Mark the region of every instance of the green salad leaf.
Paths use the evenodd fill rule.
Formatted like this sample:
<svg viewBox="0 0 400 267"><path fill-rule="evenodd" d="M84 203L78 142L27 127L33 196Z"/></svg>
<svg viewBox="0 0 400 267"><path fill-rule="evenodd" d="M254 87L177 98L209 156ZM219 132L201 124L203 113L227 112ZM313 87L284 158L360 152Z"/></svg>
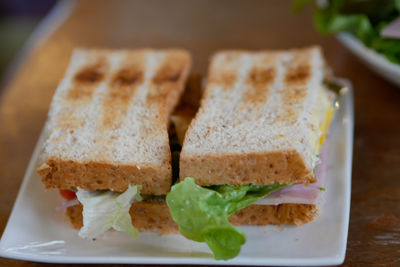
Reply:
<svg viewBox="0 0 400 267"><path fill-rule="evenodd" d="M288 185L276 183L271 185L245 185L239 186L221 185L208 187L208 188L200 186L195 183L193 178L187 177L185 180L173 186L170 193L166 196L166 201L171 213L173 219L178 225L181 234L190 239L199 242L205 242L209 247L217 260L227 260L233 258L239 254L241 247L246 241L246 237L243 231L231 224L227 219L235 212L248 206L259 199Z"/></svg>
<svg viewBox="0 0 400 267"><path fill-rule="evenodd" d="M378 1L370 0L328 0L327 5L319 6L315 6L314 13L314 23L316 28L320 33L329 34L340 32L348 32L355 36L368 47L378 52L394 63L400 64L400 39L395 39L382 37L380 33L382 29L395 19L400 16L400 0L382 0ZM309 4L311 4L316 1L298 0L293 3L292 10L297 12Z"/></svg>
<svg viewBox="0 0 400 267"><path fill-rule="evenodd" d="M79 232L79 236L85 238L95 238L97 237L111 228L116 229L114 230L125 232L135 237L138 236L138 230L133 227L129 211L132 201L141 201L142 199L140 195L141 187L140 185L130 185L126 191L122 193L114 192L109 190L95 191L85 190L78 188L76 195L83 208L83 226Z"/></svg>

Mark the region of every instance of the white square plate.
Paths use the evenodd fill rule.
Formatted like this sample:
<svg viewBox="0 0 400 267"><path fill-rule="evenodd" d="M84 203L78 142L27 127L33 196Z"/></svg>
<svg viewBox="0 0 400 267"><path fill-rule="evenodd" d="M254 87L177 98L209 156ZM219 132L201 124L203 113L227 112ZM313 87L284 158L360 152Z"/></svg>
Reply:
<svg viewBox="0 0 400 267"><path fill-rule="evenodd" d="M95 241L82 240L65 219L63 212L56 210L57 203L62 200L56 190L45 191L37 174L35 173L39 152L43 139L42 135L34 151L12 212L0 242L0 256L5 257L33 261L63 263L115 263L180 264L205 264L216 265L221 264L244 265L330 265L342 263L345 255L349 220L353 134L353 94L351 84L345 80L338 78L337 82L344 86L339 101L340 106L335 116L329 138L329 150L326 157L328 164L326 191L326 200L319 215L313 222L299 227L289 226L247 226L241 228L247 233L247 241L238 257L228 261L217 261L213 259L206 245L190 241L179 235L159 236L153 233L141 233L140 237L135 239L121 233L111 231Z"/></svg>

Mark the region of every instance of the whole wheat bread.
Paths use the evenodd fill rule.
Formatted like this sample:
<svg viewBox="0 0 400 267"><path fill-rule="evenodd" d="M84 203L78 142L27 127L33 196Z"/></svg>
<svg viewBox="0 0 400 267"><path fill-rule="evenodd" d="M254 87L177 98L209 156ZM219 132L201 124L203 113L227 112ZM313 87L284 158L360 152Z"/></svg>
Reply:
<svg viewBox="0 0 400 267"><path fill-rule="evenodd" d="M43 146L42 163L38 171L46 188L59 188L64 189L78 187L89 190L106 189L123 192L129 184L139 184L143 186L142 193L158 195L165 194L169 191L171 184L171 159L167 129L168 118L179 99L191 66L191 58L188 52L181 50L153 50L149 49L133 50L90 50L78 49L73 52L71 61L64 78L59 85L52 100L46 126L47 138Z"/></svg>
<svg viewBox="0 0 400 267"><path fill-rule="evenodd" d="M271 225L292 224L301 225L309 222L313 220L317 213L317 207L314 205L300 204L282 204L278 205L251 205L233 214L229 219L234 225ZM178 233L178 227L171 217L168 207L165 202L144 201L133 203L131 207L130 212L132 223L139 231L148 232L156 232L160 234L171 234ZM82 209L82 205L78 204L67 208L66 214L70 222L76 229L80 229L83 224Z"/></svg>
<svg viewBox="0 0 400 267"><path fill-rule="evenodd" d="M193 177L198 185L228 184L232 185L249 184L262 184L300 182L314 182L315 150L310 136L317 132L318 128L311 120L311 113L318 100L318 96L323 79L324 61L320 50L317 46L304 49L283 51L263 51L259 52L237 51L223 51L215 54L212 59L208 75L208 80L200 108L186 133L180 159L180 178Z"/></svg>

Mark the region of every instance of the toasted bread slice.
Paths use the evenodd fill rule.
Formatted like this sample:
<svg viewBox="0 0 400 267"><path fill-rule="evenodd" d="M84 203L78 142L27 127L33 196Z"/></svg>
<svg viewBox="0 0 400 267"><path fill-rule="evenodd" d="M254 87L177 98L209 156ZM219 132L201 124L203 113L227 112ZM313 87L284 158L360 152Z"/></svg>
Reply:
<svg viewBox="0 0 400 267"><path fill-rule="evenodd" d="M313 220L317 212L316 205L298 204L281 204L279 205L251 205L242 210L238 211L229 218L230 222L236 225L270 225L292 224L301 225L307 223ZM132 219L132 223L139 231L148 232L156 232L160 234L169 234L178 233L178 227L171 217L168 207L165 202L153 201L142 201L133 203L130 210L130 214ZM74 228L79 229L82 227L82 206L79 204L67 208L66 214Z"/></svg>
<svg viewBox="0 0 400 267"><path fill-rule="evenodd" d="M285 183L295 182L314 182L315 152L318 141L318 120L312 118L317 106L323 78L324 61L318 46L298 50L249 52L243 51L223 51L216 54L212 59L205 91L200 108L186 134L180 158L180 178L193 177L198 185L230 184L229 185ZM316 114L316 116L325 116L325 114Z"/></svg>
<svg viewBox="0 0 400 267"><path fill-rule="evenodd" d="M74 51L70 65L62 81L56 91L50 109L46 129L47 138L44 144L42 156L43 164L37 169L46 188L59 188L64 189L79 187L87 190L108 189L124 192L130 183L143 185L142 194L165 195L170 189L172 176L171 171L171 159L167 129L168 118L179 99L191 66L191 58L188 52L181 50L152 50L148 49L136 50L79 50Z"/></svg>

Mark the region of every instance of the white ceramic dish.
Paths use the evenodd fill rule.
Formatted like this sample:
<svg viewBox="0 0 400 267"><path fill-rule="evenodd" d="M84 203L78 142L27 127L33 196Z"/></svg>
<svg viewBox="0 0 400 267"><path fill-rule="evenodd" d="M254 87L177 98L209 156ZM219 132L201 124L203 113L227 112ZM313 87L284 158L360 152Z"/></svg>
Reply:
<svg viewBox="0 0 400 267"><path fill-rule="evenodd" d="M372 70L394 84L400 87L400 65L395 64L391 62L382 55L367 47L355 37L353 35L346 33L339 33L336 38L344 45L354 54L367 64L371 70Z"/></svg>
<svg viewBox="0 0 400 267"><path fill-rule="evenodd" d="M0 242L0 256L5 257L32 261L62 263L104 263L203 264L217 265L222 264L245 265L333 265L342 263L345 255L349 219L353 134L353 95L351 85L347 80L338 79L337 81L344 86L339 102L340 107L336 113L329 139L330 141L327 157L328 165L326 193L326 201L319 215L313 222L299 227L287 226L267 226L263 227L249 226L241 228L246 232L248 239L239 256L229 261L217 261L213 259L206 245L190 241L179 235L159 236L153 233L142 233L140 237L135 239L118 232L107 232L103 237L93 241L82 240L65 219L63 212L56 210L57 202L62 201L56 190L45 191L35 171L43 135L39 140L30 162L12 212Z"/></svg>

